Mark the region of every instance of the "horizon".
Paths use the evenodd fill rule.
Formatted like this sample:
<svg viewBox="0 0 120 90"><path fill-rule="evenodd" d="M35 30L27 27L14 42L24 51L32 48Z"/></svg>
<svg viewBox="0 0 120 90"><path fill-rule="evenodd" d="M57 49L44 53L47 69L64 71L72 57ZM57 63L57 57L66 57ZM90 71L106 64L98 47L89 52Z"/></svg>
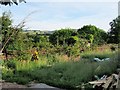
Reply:
<svg viewBox="0 0 120 90"><path fill-rule="evenodd" d="M12 18L14 21L13 25L17 25L20 21L30 13L34 11L34 13L29 17L27 19L25 27L26 28L30 30L39 30L43 31L45 30L49 31L58 30L62 28L67 28L78 29L84 26L85 25L93 25L97 27L106 31L107 31L111 28L110 27L109 23L118 16L118 2L87 2L89 0L87 0L84 2L74 2L71 0L72 2L35 2L32 1L32 2L23 3L17 6L13 5L14 6L1 6L2 9L0 13L2 16L2 12L10 10L12 14Z"/></svg>

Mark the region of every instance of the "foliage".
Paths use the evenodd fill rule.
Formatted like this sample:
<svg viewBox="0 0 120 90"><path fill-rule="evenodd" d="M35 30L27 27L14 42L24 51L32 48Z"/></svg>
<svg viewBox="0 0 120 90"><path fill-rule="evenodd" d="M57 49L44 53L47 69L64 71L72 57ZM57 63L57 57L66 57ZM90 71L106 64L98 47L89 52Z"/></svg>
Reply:
<svg viewBox="0 0 120 90"><path fill-rule="evenodd" d="M13 3L17 5L18 5L18 4L17 0L1 0L0 3L2 5L6 5L4 6L9 5L10 7ZM25 0L19 0L19 3L23 2L27 3L26 2Z"/></svg>
<svg viewBox="0 0 120 90"><path fill-rule="evenodd" d="M14 56L11 55L9 60L4 62L3 65L2 75L4 76L1 78L7 81L16 82L22 84L26 84L31 81L36 80L37 82L44 83L63 88L80 88L82 84L95 79L94 76L95 75L101 76L105 74L109 75L115 72L119 62L118 57L115 57L116 51L114 52L110 52L110 50L106 51L108 49L106 49L102 51L95 50L94 46L98 47L98 44L103 44L106 42L107 38L107 33L102 30L94 26L90 25L85 25L87 26L84 26L76 32L74 29L63 29L56 31L52 34L50 36L39 33L33 32L35 33L25 33L22 28L17 28L18 32L13 36L12 37L7 45L6 49L15 52ZM10 17L9 13L4 13L2 17L0 17L1 31L0 35L3 37L3 44L6 40L6 37L9 37L14 30L17 30L12 27L12 21ZM33 47L38 48L38 60L32 61L31 61ZM110 60L101 62L94 62L93 59L95 58L99 58L101 59L106 58L110 58ZM114 46L110 49L114 50ZM88 44L91 43L90 45Z"/></svg>
<svg viewBox="0 0 120 90"><path fill-rule="evenodd" d="M12 32L11 28L12 24L12 20L10 18L11 12L4 12L2 15L2 17L0 17L0 34L2 37L2 41L3 45L8 38Z"/></svg>
<svg viewBox="0 0 120 90"><path fill-rule="evenodd" d="M41 56L38 62L26 61L27 62L22 61L22 62L17 60L13 60L16 66L16 72L14 75L13 72L11 69L3 68L2 74L3 76L2 78L8 81L15 82L22 84L26 84L31 81L34 80L41 83L44 83L61 88L81 88L82 83L87 83L88 81L95 80L94 75L98 75L100 77L105 74L108 75L112 74L116 69L118 64L116 58L111 58L111 60L110 61L98 62L91 62L90 59L92 57L88 57L88 60L84 59L80 61L76 62L71 61L67 62L61 62L57 63L53 61L51 62L56 64L52 64L52 66L48 66L49 62L48 58L52 60L53 60L57 59L58 56L55 56L54 59L53 58L53 56L46 58L46 56ZM107 56L107 52L104 57L110 57L112 53L108 55ZM100 54L97 56L101 56L101 54L97 53ZM114 55L111 56L114 57Z"/></svg>
<svg viewBox="0 0 120 90"><path fill-rule="evenodd" d="M82 38L87 39L90 43L97 44L102 44L106 42L107 37L107 33L101 29L100 29L95 26L91 25L87 25L85 26L81 27L83 28L78 29L79 37Z"/></svg>
<svg viewBox="0 0 120 90"><path fill-rule="evenodd" d="M104 54L103 52L99 52L98 50L98 52L92 51L87 51L89 52L85 52L81 54L81 58L86 59L93 60L95 58L103 59L106 58L110 58L114 57L114 54L112 52L108 51L104 51Z"/></svg>
<svg viewBox="0 0 120 90"><path fill-rule="evenodd" d="M16 58L13 62L15 63L16 67L16 72L14 75L13 72L11 69L4 68L2 72L3 77L1 77L7 81L14 82L16 82L22 84L26 84L31 81L34 80L35 80L41 83L45 83L51 85L56 86L60 88L80 88L82 83L85 83L89 81L94 79L94 75L97 75L101 77L102 75L107 74L107 75L112 73L116 70L117 66L116 60L114 59L113 59L110 61L101 62L95 63L97 62L91 62L90 59L92 57L88 57L88 60L84 60L77 62L62 62L56 63L57 59L58 61L57 55L50 55L46 57L46 56L41 55L38 62L32 62L28 60L26 61L18 61ZM97 55L93 55L96 53L89 53L90 55L88 56L91 56L96 57L94 56L111 57L112 55L112 53L111 53L107 55L108 52L102 54L101 53L97 53ZM52 65L54 66L49 66L48 68L48 65ZM111 67L108 66L110 65ZM85 55L87 55L86 53ZM62 59L64 59L63 57ZM105 56L102 56L103 55Z"/></svg>
<svg viewBox="0 0 120 90"><path fill-rule="evenodd" d="M108 34L109 38L108 43L114 43L118 44L120 40L120 28L119 30L120 26L120 16L119 16L111 22L110 23L111 28L110 29L108 32Z"/></svg>
<svg viewBox="0 0 120 90"><path fill-rule="evenodd" d="M6 62L6 66L9 70L9 67L11 69L15 69L16 67L15 62L13 61L8 61Z"/></svg>
<svg viewBox="0 0 120 90"><path fill-rule="evenodd" d="M2 16L0 17L0 21L1 27L0 25L1 31L0 35L2 36L2 51L8 50L11 49L11 50L15 50L19 48L21 51L21 47L25 45L23 45L24 40L23 42L23 37L21 37L22 35L20 32L23 30L20 28L14 28L12 25L12 21L10 15L11 17L11 12L4 12ZM6 53L8 51L4 52Z"/></svg>
<svg viewBox="0 0 120 90"><path fill-rule="evenodd" d="M27 50L29 43L28 45L27 41L24 40L26 40L26 36L22 33L21 32L17 33L14 37L11 38L10 43L8 46L8 50L16 50L21 51L25 49L26 48Z"/></svg>
<svg viewBox="0 0 120 90"><path fill-rule="evenodd" d="M64 45L68 44L66 45L73 44L77 41L75 40L74 40L73 36L76 36L77 34L78 33L71 29L62 29L57 31L56 31L52 34L51 34L49 38L50 42L54 45Z"/></svg>

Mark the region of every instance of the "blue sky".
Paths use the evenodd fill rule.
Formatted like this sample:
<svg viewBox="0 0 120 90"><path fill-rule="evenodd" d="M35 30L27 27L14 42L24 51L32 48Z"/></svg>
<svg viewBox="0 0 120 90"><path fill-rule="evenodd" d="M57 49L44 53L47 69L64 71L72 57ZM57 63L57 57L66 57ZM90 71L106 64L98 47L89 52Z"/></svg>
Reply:
<svg viewBox="0 0 120 90"><path fill-rule="evenodd" d="M31 0L25 4L23 3L17 6L14 5L10 7L8 6L1 6L0 14L0 16L2 12L10 10L12 13L12 18L14 22L14 25L19 23L25 17L30 13L33 12L35 12L27 18L26 23L26 28L30 29L45 30L56 30L63 28L72 28L76 29L80 28L84 25L90 25L88 24L94 25L106 31L110 28L109 23L111 21L117 17L118 15L118 4L117 0L113 2L112 0L106 1L105 3L105 0L103 2L98 0L97 2L95 1L88 2L88 0L83 1L85 2L74 0L75 1L69 0L71 1L66 0L62 1L58 0L58 2L56 2L53 0L48 2L47 0L43 1L38 0L34 1Z"/></svg>

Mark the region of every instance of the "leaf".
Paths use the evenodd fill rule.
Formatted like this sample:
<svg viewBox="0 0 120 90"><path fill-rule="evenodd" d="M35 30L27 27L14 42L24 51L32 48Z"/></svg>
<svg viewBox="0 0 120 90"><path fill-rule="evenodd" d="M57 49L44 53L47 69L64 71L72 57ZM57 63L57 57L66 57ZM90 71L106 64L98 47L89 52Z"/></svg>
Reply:
<svg viewBox="0 0 120 90"><path fill-rule="evenodd" d="M17 5L18 5L17 0L11 0Z"/></svg>
<svg viewBox="0 0 120 90"><path fill-rule="evenodd" d="M10 7L13 3L17 5L18 5L18 4L17 0L11 0L13 1L9 0L0 0L0 4L2 5L6 5L4 6L9 5ZM26 1L24 0L19 0L19 3L23 2L26 3Z"/></svg>
<svg viewBox="0 0 120 90"><path fill-rule="evenodd" d="M19 0L19 3L23 2L26 3L26 1L24 0Z"/></svg>

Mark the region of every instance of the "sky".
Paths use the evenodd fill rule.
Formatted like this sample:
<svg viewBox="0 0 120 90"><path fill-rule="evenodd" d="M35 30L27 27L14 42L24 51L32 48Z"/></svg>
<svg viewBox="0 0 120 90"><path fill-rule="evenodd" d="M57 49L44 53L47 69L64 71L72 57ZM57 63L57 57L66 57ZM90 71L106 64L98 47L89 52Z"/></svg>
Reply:
<svg viewBox="0 0 120 90"><path fill-rule="evenodd" d="M118 16L118 0L83 0L85 1L81 0L45 0L25 0L28 2L26 3L20 3L17 7L16 5L8 6L0 6L0 15L2 15L2 12L7 11L11 11L12 14L11 17L13 21L13 25L16 25L20 23L28 14L33 13L28 17L26 19L25 28L31 30L39 30L46 31L58 30L62 28L69 28L78 29L84 26L85 25L94 25L103 30L107 31L111 28L110 27L109 23Z"/></svg>

